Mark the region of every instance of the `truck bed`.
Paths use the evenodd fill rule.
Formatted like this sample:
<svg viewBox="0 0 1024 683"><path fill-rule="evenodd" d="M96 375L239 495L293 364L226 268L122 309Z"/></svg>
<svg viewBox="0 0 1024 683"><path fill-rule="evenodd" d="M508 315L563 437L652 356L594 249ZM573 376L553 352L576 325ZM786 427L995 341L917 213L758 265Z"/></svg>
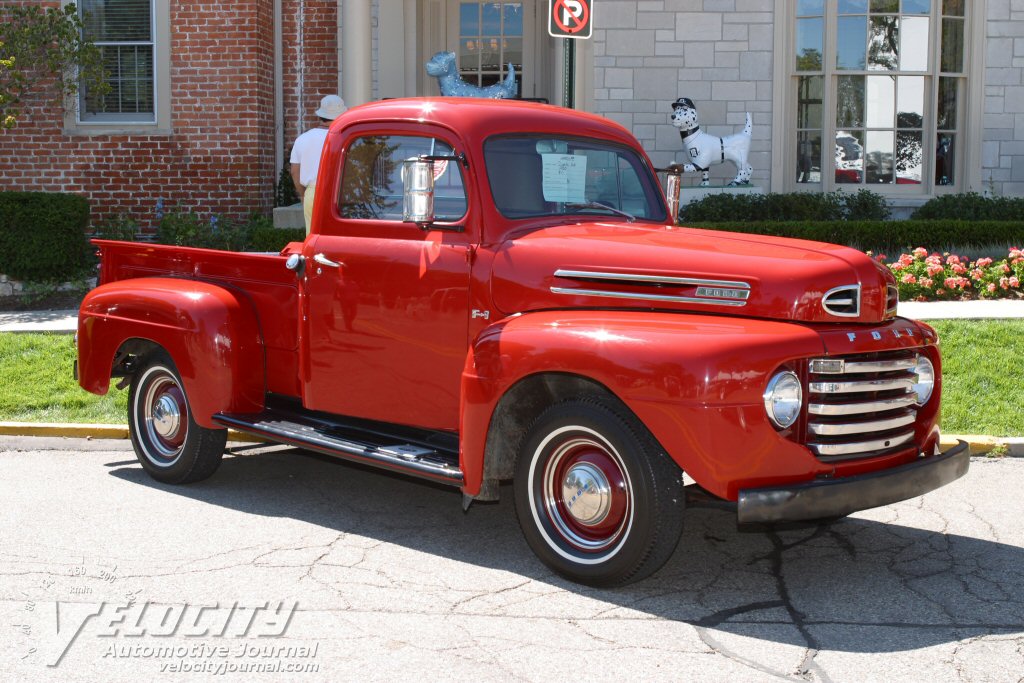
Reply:
<svg viewBox="0 0 1024 683"><path fill-rule="evenodd" d="M93 240L101 255L100 284L141 277L165 277L194 279L217 284L242 294L251 301L261 321L272 320L275 324L263 326L262 330L267 356L267 387L270 392L290 396L300 396L298 357L298 284L294 273L285 267L285 257L275 253L251 253L105 240Z"/></svg>

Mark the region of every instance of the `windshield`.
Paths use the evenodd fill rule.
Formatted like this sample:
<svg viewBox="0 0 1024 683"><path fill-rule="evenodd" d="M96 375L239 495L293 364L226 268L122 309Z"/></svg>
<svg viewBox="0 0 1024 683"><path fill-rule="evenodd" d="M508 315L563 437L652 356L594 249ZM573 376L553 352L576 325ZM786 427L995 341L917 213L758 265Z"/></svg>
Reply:
<svg viewBox="0 0 1024 683"><path fill-rule="evenodd" d="M644 220L665 221L666 212L653 176L641 157L630 147L593 139L571 138L555 138L548 136L491 137L484 145L485 160L494 202L503 216L511 219L544 216L573 215L601 215L624 220L622 213Z"/></svg>

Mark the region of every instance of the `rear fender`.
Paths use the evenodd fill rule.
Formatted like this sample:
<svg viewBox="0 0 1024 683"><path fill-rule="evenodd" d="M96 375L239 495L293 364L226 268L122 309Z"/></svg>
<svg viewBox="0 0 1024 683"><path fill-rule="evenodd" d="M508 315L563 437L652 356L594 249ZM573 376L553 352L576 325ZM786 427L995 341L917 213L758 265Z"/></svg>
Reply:
<svg viewBox="0 0 1024 683"><path fill-rule="evenodd" d="M494 413L504 395L522 382L540 375L567 375L583 380L578 386L611 393L635 414L681 468L707 489L724 498L732 493L729 484L764 468L763 458L771 458L771 472L778 476L812 475L823 468L801 445L780 437L765 417L762 394L770 374L787 361L822 353L820 337L808 328L787 323L723 317L636 311L577 311L542 312L513 316L487 328L472 345L463 374L461 442L461 463L465 476L464 492L471 496L479 495L482 482L496 472L508 474L508 464L484 463L494 455L494 441L487 436L503 419Z"/></svg>
<svg viewBox="0 0 1024 683"><path fill-rule="evenodd" d="M78 333L79 383L85 390L98 394L107 393L116 353L129 342L143 339L164 348L172 358L182 379L196 422L203 427L218 428L210 419L216 412L257 412L263 408L265 392L265 359L262 334L254 307L242 292L203 281L168 278L137 278L103 285L91 291L84 299L79 312Z"/></svg>

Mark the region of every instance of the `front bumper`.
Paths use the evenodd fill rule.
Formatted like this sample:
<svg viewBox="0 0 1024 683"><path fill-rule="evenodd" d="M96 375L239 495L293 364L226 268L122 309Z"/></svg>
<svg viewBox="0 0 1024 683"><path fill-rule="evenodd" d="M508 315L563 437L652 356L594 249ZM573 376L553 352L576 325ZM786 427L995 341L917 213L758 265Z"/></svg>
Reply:
<svg viewBox="0 0 1024 683"><path fill-rule="evenodd" d="M942 454L923 458L899 467L838 479L827 479L789 486L741 490L737 502L738 523L743 524L797 521L842 516L855 512L917 497L947 484L963 476L968 471L970 454L967 442L959 441L957 445Z"/></svg>

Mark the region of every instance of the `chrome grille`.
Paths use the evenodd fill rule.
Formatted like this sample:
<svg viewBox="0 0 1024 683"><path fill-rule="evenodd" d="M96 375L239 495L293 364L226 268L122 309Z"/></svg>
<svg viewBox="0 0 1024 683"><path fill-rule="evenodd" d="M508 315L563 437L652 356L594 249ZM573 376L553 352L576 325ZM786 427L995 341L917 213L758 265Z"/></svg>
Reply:
<svg viewBox="0 0 1024 683"><path fill-rule="evenodd" d="M872 457L896 452L912 445L917 414L916 395L914 391L916 353L911 350L850 357L813 359L808 362L808 407L807 444L821 461L834 462Z"/></svg>

